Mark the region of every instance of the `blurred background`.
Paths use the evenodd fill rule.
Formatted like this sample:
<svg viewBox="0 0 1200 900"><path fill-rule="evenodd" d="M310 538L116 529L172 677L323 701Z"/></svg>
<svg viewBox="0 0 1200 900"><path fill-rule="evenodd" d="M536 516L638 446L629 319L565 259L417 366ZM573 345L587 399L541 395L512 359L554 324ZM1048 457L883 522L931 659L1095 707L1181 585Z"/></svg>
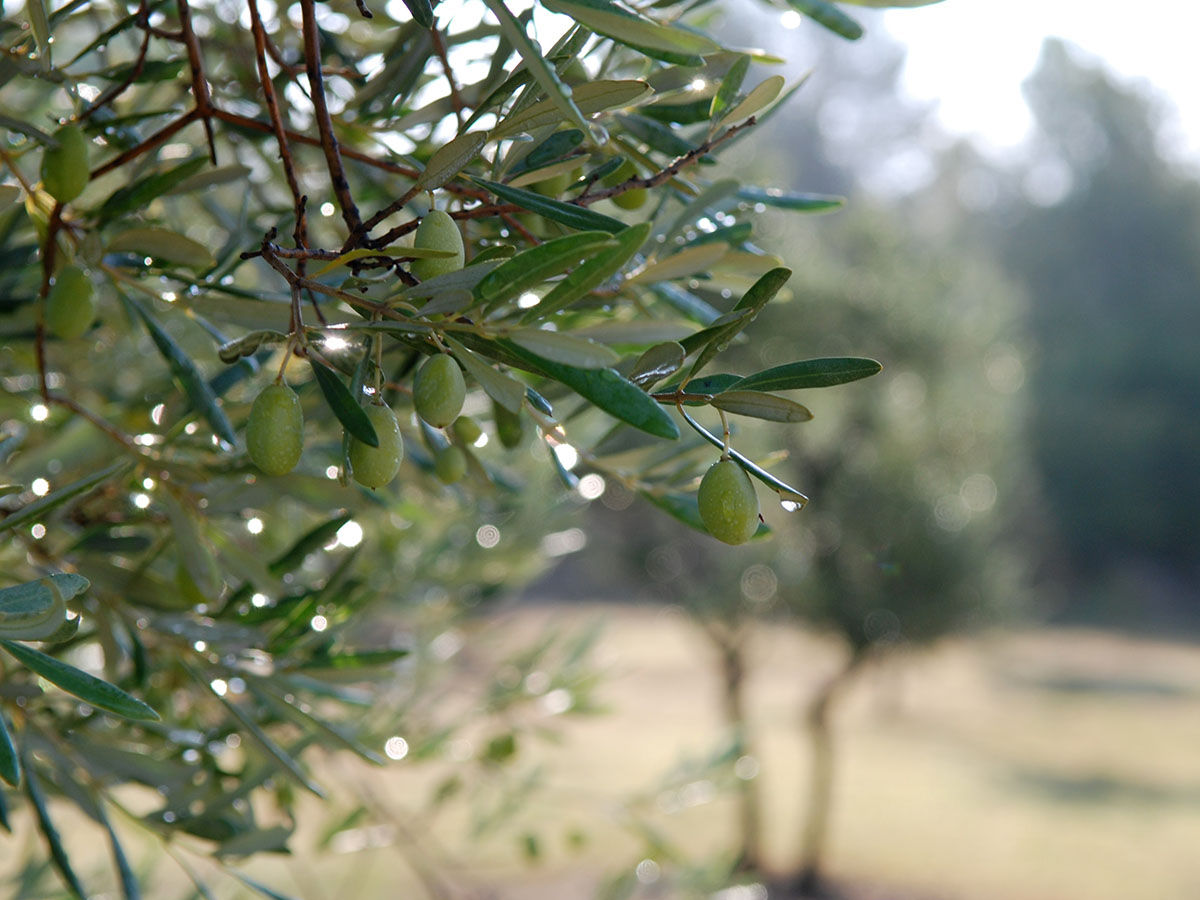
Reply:
<svg viewBox="0 0 1200 900"><path fill-rule="evenodd" d="M878 379L809 397L815 421L762 436L764 447L789 446L784 470L814 499L803 513L765 512L777 535L751 550L725 548L642 514L621 485L609 484L586 514L586 550L569 556L504 615L519 623L603 620L596 651L606 715L566 728L556 800L578 805L600 844L557 861L553 851L517 896L586 896L603 870L610 896L689 896L727 853L758 876L708 896L734 898L817 896L1039 900L1200 897L1200 775L1196 632L1200 619L1200 423L1200 242L1200 102L1174 6L1150 3L1120 13L1073 4L972 1L866 16L867 38L850 46L793 13L739 5L724 17L733 42L779 51L811 79L737 163L769 173L788 187L847 195L845 211L819 219L769 214L761 244L794 268L791 301L765 310L747 371L802 355L866 354L885 363ZM614 873L611 854L628 845L629 863Z"/></svg>

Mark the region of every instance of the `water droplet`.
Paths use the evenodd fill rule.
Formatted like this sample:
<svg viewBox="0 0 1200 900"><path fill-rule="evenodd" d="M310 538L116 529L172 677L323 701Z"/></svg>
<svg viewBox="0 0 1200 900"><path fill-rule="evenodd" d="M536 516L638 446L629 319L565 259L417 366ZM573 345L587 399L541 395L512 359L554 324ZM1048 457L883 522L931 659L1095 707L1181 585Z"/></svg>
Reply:
<svg viewBox="0 0 1200 900"><path fill-rule="evenodd" d="M787 512L795 512L804 508L808 502L809 498L803 494L797 493L790 493L780 492L780 504L782 509Z"/></svg>
<svg viewBox="0 0 1200 900"><path fill-rule="evenodd" d="M609 139L609 132L602 126L592 122L589 126L589 130L592 140L598 145L603 145L607 143Z"/></svg>

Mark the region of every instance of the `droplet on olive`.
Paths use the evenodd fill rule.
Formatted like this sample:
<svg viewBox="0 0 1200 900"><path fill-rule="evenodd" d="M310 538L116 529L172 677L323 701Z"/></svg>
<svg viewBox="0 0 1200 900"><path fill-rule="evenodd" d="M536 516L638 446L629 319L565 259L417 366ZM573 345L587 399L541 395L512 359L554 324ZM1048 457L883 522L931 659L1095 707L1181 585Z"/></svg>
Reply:
<svg viewBox="0 0 1200 900"><path fill-rule="evenodd" d="M449 251L453 251L454 256L418 259L413 261L410 267L411 273L421 281L462 269L465 262L465 252L461 233L457 225L448 213L434 209L424 216L415 233L413 246L420 248Z"/></svg>
<svg viewBox="0 0 1200 900"><path fill-rule="evenodd" d="M436 475L444 484L452 484L461 480L466 475L467 462L466 455L461 448L452 445L444 448L436 454L434 461Z"/></svg>
<svg viewBox="0 0 1200 900"><path fill-rule="evenodd" d="M717 462L707 471L702 479L697 496L700 516L706 528L712 536L728 544L742 544L749 540L757 530L759 522L759 505L757 495L749 476L737 463L728 458Z"/></svg>
<svg viewBox="0 0 1200 900"><path fill-rule="evenodd" d="M88 331L95 319L95 307L93 299L93 285L87 274L77 266L69 265L58 271L46 299L45 315L47 326L52 334L63 339L78 338Z"/></svg>
<svg viewBox="0 0 1200 900"><path fill-rule="evenodd" d="M444 427L451 424L460 415L465 397L465 382L459 366L450 355L439 353L434 355L421 366L414 379L413 388L414 405L417 413L426 423L435 427Z"/></svg>
<svg viewBox="0 0 1200 900"><path fill-rule="evenodd" d="M282 475L291 471L299 461L303 447L303 415L299 399L287 384L274 383L264 388L254 401L246 427L246 440L249 457L260 470L269 475Z"/></svg>
<svg viewBox="0 0 1200 900"><path fill-rule="evenodd" d="M352 437L349 452L350 465L354 479L360 484L373 489L390 483L398 472L403 456L403 443L398 421L393 411L385 405L370 405L364 409L378 437L379 446L374 448Z"/></svg>
<svg viewBox="0 0 1200 900"><path fill-rule="evenodd" d="M55 131L53 136L58 144L57 148L47 147L43 154L41 170L42 186L58 202L67 203L78 197L84 190L89 180L88 153L87 141L81 129L74 125L64 125Z"/></svg>

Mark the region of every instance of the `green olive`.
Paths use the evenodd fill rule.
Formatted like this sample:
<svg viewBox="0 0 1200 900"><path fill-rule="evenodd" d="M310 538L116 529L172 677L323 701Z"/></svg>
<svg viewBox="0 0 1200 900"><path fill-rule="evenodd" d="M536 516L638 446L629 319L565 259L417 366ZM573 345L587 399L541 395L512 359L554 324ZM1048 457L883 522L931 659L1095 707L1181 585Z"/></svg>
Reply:
<svg viewBox="0 0 1200 900"><path fill-rule="evenodd" d="M414 260L410 267L411 273L422 281L462 269L465 261L464 244L458 226L447 212L435 209L426 214L417 229L414 238L414 246L418 248L453 251L455 255L448 257L420 259Z"/></svg>
<svg viewBox="0 0 1200 900"><path fill-rule="evenodd" d="M572 182L571 172L562 172L529 185L531 189L542 196L556 198L560 196Z"/></svg>
<svg viewBox="0 0 1200 900"><path fill-rule="evenodd" d="M273 383L265 388L254 401L246 427L246 442L250 458L260 470L269 475L282 475L291 471L299 461L303 447L303 416L299 398L285 383Z"/></svg>
<svg viewBox="0 0 1200 900"><path fill-rule="evenodd" d="M466 475L467 461L466 455L461 448L451 445L439 451L436 455L434 461L436 475L444 484L452 484L462 479Z"/></svg>
<svg viewBox="0 0 1200 900"><path fill-rule="evenodd" d="M524 430L524 420L520 414L512 412L500 404L494 404L493 413L497 436L502 446L508 449L514 449L522 443Z"/></svg>
<svg viewBox="0 0 1200 900"><path fill-rule="evenodd" d="M759 506L756 492L747 473L734 460L727 459L716 462L705 474L700 485L697 498L700 516L705 526L711 535L728 544L742 544L749 540L756 532L759 522Z"/></svg>
<svg viewBox="0 0 1200 900"><path fill-rule="evenodd" d="M86 273L78 267L71 265L65 267L58 272L46 299L45 315L47 326L53 335L63 339L78 338L88 331L95 319L95 307L93 299L93 285Z"/></svg>
<svg viewBox="0 0 1200 900"><path fill-rule="evenodd" d="M403 456L403 443L398 421L393 411L385 405L369 405L365 410L378 437L379 446L374 448L352 437L349 458L354 479L361 484L372 489L389 484L398 472Z"/></svg>
<svg viewBox="0 0 1200 900"><path fill-rule="evenodd" d="M611 198L613 203L622 209L631 210L637 209L644 205L648 196L648 190L644 188L632 188ZM626 160L618 169L603 180L603 184L607 187L612 187L622 183L637 175L637 171L631 162Z"/></svg>
<svg viewBox="0 0 1200 900"><path fill-rule="evenodd" d="M414 405L418 415L427 423L436 427L443 427L451 424L461 412L465 396L466 387L462 373L454 359L446 354L439 352L426 361L418 371L414 379L413 392Z"/></svg>
<svg viewBox="0 0 1200 900"><path fill-rule="evenodd" d="M81 129L74 125L65 125L56 130L53 136L59 145L57 149L47 148L43 154L41 172L43 188L60 203L68 203L80 195L87 185L89 178L87 141Z"/></svg>
<svg viewBox="0 0 1200 900"><path fill-rule="evenodd" d="M468 416L459 416L452 424L452 428L456 437L465 444L473 446L482 434L482 430L476 421Z"/></svg>

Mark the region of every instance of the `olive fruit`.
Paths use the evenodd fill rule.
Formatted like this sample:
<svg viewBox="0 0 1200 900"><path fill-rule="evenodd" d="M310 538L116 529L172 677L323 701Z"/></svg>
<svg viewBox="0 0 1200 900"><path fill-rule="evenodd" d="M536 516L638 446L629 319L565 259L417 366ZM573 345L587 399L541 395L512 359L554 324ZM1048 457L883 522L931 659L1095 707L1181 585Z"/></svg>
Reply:
<svg viewBox="0 0 1200 900"><path fill-rule="evenodd" d="M622 209L635 210L643 206L647 200L648 192L647 188L633 188L611 197L612 202ZM638 174L631 162L626 161L614 172L605 178L603 183L607 187L612 187L622 183Z"/></svg>
<svg viewBox="0 0 1200 900"><path fill-rule="evenodd" d="M269 475L282 475L291 471L299 461L303 446L303 416L299 398L285 383L273 383L265 388L254 401L246 428L246 442L250 458L259 469Z"/></svg>
<svg viewBox="0 0 1200 900"><path fill-rule="evenodd" d="M744 544L754 535L759 523L759 506L756 492L748 475L738 464L728 458L717 462L707 471L702 479L697 496L700 516L705 526L711 535L728 544Z"/></svg>
<svg viewBox="0 0 1200 900"><path fill-rule="evenodd" d="M529 185L533 191L543 196L557 198L565 191L572 182L571 172L561 172L555 175Z"/></svg>
<svg viewBox="0 0 1200 900"><path fill-rule="evenodd" d="M445 484L452 484L462 479L466 473L467 462L466 455L460 447L450 445L437 452L434 461L435 472L438 478Z"/></svg>
<svg viewBox="0 0 1200 900"><path fill-rule="evenodd" d="M393 411L385 405L370 405L364 409L378 437L379 447L372 447L352 437L349 452L349 459L354 479L359 483L373 489L388 484L398 472L403 456L403 443L398 421Z"/></svg>
<svg viewBox="0 0 1200 900"><path fill-rule="evenodd" d="M476 421L472 418L468 416L459 416L452 424L452 429L456 437L465 444L470 445L474 445L482 435L482 430Z"/></svg>
<svg viewBox="0 0 1200 900"><path fill-rule="evenodd" d="M87 141L81 129L73 125L63 125L53 135L58 144L57 149L47 147L43 154L41 172L43 188L60 203L68 203L80 195L87 185L89 178Z"/></svg>
<svg viewBox="0 0 1200 900"><path fill-rule="evenodd" d="M52 334L63 339L73 339L81 336L89 330L95 317L92 282L84 271L75 265L65 267L58 272L46 299L45 313L46 323Z"/></svg>
<svg viewBox="0 0 1200 900"><path fill-rule="evenodd" d="M413 396L416 412L429 426L442 427L452 424L462 410L466 388L462 373L454 359L447 354L439 353L427 360L416 373L413 385Z"/></svg>
<svg viewBox="0 0 1200 900"><path fill-rule="evenodd" d="M502 446L508 449L514 449L522 443L524 428L524 422L519 413L514 413L500 404L494 404L494 410L493 414L497 436Z"/></svg>
<svg viewBox="0 0 1200 900"><path fill-rule="evenodd" d="M464 245L458 226L446 212L434 209L424 216L415 233L414 246L418 248L453 251L455 255L448 257L415 259L410 266L411 273L422 281L462 269L465 261Z"/></svg>

